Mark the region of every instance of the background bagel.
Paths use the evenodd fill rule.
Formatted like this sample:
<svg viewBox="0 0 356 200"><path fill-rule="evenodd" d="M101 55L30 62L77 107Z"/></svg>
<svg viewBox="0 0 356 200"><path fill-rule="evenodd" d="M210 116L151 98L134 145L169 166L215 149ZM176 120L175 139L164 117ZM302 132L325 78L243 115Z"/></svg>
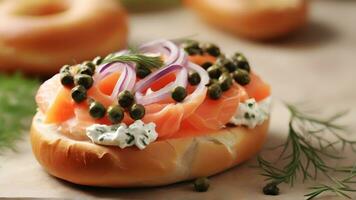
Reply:
<svg viewBox="0 0 356 200"><path fill-rule="evenodd" d="M32 1L22 0L6 0L0 2L0 70L5 71L14 71L19 69L31 74L51 74L57 71L63 64L72 64L93 58L99 55L103 56L125 47L127 40L127 18L125 10L114 0L36 0Z"/></svg>
<svg viewBox="0 0 356 200"><path fill-rule="evenodd" d="M94 186L119 187L157 186L191 179L202 176L209 176L220 172L226 169L236 165L248 159L254 155L259 151L265 140L269 124L268 120L254 129L250 129L242 127L228 128L223 129L214 133L197 137L187 137L157 141L149 145L146 149L142 150L135 148L129 148L121 149L117 147L102 146L94 144L89 141L79 141L71 139L60 133L58 127L42 124L41 114L37 113L33 120L31 132L31 141L34 154L41 165L52 175L65 180L78 184Z"/></svg>
<svg viewBox="0 0 356 200"><path fill-rule="evenodd" d="M284 36L296 30L305 25L307 21L308 5L308 0L248 0L221 0L217 1L213 0L185 0L186 5L190 7L204 20L213 25L237 35L248 38L258 40L263 40L272 39Z"/></svg>

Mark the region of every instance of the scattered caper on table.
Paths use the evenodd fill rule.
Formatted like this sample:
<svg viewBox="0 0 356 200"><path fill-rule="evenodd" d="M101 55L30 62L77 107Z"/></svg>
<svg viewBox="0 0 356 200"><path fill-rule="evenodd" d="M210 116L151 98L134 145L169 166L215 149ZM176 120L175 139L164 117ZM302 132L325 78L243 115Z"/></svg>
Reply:
<svg viewBox="0 0 356 200"><path fill-rule="evenodd" d="M263 188L263 193L266 195L274 195L274 196L279 194L279 189L277 185L278 184L271 182L273 183L270 183L266 184Z"/></svg>
<svg viewBox="0 0 356 200"><path fill-rule="evenodd" d="M194 187L197 192L205 192L209 189L210 185L209 179L208 179L205 177L200 177L202 178L197 178L194 182Z"/></svg>

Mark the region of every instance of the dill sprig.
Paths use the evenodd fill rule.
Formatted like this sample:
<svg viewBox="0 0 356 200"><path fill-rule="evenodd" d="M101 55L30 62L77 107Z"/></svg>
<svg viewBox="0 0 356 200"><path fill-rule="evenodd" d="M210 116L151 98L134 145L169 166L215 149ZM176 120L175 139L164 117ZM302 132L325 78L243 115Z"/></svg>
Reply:
<svg viewBox="0 0 356 200"><path fill-rule="evenodd" d="M331 173L340 172L349 172L349 170L338 170L327 161L341 159L343 158L337 154L348 146L356 152L356 141L349 140L344 135L348 132L347 127L338 123L339 120L345 116L348 112L340 112L324 119L319 118L307 111L302 110L297 106L290 104L285 104L290 113L289 130L286 142L275 148L282 148L280 155L276 161L268 161L259 155L257 158L258 165L263 171L262 175L267 177L267 180L274 184L286 183L292 186L300 175L303 181L310 180L317 180L318 174L322 174L330 179L333 183L341 183L346 184L342 187L339 185L335 187L325 185L321 185L313 187L313 191L307 196L311 199L319 195L325 191L329 191L338 194L342 194L346 192L354 191L347 185L347 182L340 181L336 182L336 178L332 177ZM282 164L282 168L277 166Z"/></svg>
<svg viewBox="0 0 356 200"><path fill-rule="evenodd" d="M103 61L103 63L120 62L133 62L140 66L149 68L150 69L160 68L163 64L163 63L162 59L158 56L150 56L139 53L137 50L132 50L128 52L130 53L129 54L119 55L111 54L106 57Z"/></svg>
<svg viewBox="0 0 356 200"><path fill-rule="evenodd" d="M14 149L14 142L21 137L22 133L28 131L32 116L33 116L36 110L36 105L34 99L34 95L37 88L39 84L37 80L32 80L24 78L21 74L17 74L9 76L0 74L0 150L5 148L9 148Z"/></svg>

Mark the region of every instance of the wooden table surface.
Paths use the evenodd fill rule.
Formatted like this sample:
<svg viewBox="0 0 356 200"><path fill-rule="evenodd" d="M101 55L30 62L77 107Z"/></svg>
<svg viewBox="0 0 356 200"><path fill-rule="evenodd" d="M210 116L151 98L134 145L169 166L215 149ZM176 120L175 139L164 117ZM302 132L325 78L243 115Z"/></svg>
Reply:
<svg viewBox="0 0 356 200"><path fill-rule="evenodd" d="M326 110L332 111L351 108L351 112L345 120L352 126L351 130L356 131L356 1L348 0L316 0L312 2L310 23L304 30L289 38L279 42L259 43L243 40L216 30L203 23L188 10L180 9L150 13L133 14L130 19L131 31L130 43L137 43L157 38L163 38L172 39L196 34L195 38L204 41L214 41L228 53L239 51L244 52L250 60L253 69L272 85L273 89L274 104L270 132L266 147L283 142L287 133L288 113L279 101L284 100L294 102L309 100L317 106ZM18 142L18 152L1 152L0 159L0 197L26 197L91 198L152 199L269 199L273 200L286 199L303 199L306 189L311 183L298 183L291 189L287 186L281 186L281 195L274 197L266 196L261 193L264 178L260 176L258 170L249 166L254 163L254 159L246 163L211 178L211 189L205 193L197 193L193 192L191 183L181 183L168 186L146 189L100 189L73 185L49 176L42 169L32 155L27 135L23 140ZM352 162L356 160L354 155L346 151L347 162ZM320 199L338 199L331 196L325 196ZM267 150L263 150L265 154L270 154Z"/></svg>

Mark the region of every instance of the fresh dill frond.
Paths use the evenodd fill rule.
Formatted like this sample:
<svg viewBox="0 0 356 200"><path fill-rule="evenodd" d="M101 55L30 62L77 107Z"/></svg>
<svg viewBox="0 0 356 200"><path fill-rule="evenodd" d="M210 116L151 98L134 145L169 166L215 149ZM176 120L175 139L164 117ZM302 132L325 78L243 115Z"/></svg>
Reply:
<svg viewBox="0 0 356 200"><path fill-rule="evenodd" d="M14 149L14 142L21 137L22 133L29 131L29 127L31 122L31 119L34 114L36 110L36 105L34 99L34 95L40 83L36 80L32 80L25 78L20 74L17 74L9 76L0 74L0 149L9 148Z"/></svg>
<svg viewBox="0 0 356 200"><path fill-rule="evenodd" d="M137 64L138 65L149 68L150 69L160 68L163 64L161 57L157 56L150 56L134 52L132 53L122 55L118 55L112 54L108 56L104 59L103 63L120 62L133 62Z"/></svg>
<svg viewBox="0 0 356 200"><path fill-rule="evenodd" d="M310 187L311 192L305 195L306 198L307 196L307 200L310 200L322 194L323 193L330 192L335 194L341 197L346 197L344 198L353 199L346 193L352 192L356 192L356 189L351 188L350 184L354 184L356 183L355 179L356 175L356 173L355 169L351 169L353 170L349 171L350 173L346 178L339 180L335 178L331 177L328 178L331 180L332 184L329 185L325 184L321 184Z"/></svg>
<svg viewBox="0 0 356 200"><path fill-rule="evenodd" d="M345 136L348 130L346 126L339 124L339 120L345 116L348 112L339 112L327 118L322 119L306 111L301 110L300 108L292 104L285 104L290 114L288 137L285 143L275 148L282 148L280 155L276 161L269 161L265 159L260 155L257 158L258 165L263 171L262 175L267 177L267 180L275 184L285 183L293 186L297 178L301 177L302 181L311 180L316 180L319 173L329 178L331 181L337 180L331 176L331 173L338 172L346 172L347 170L339 171L328 162L331 160L343 159L339 156L339 152L345 149L346 146L351 147L355 152L356 148L356 141L349 140ZM316 186L313 194L309 196L313 198L321 194L324 190L333 192L341 195L340 191L349 191L349 187L340 187L336 190L326 189L326 185L325 187ZM277 166L282 165L282 167Z"/></svg>

